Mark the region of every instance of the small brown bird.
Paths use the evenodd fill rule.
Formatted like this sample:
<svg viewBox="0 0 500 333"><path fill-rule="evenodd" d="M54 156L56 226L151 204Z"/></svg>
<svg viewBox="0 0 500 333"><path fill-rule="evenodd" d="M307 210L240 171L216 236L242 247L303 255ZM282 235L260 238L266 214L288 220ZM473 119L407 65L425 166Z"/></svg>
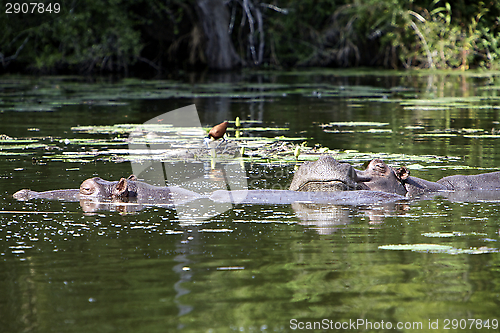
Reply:
<svg viewBox="0 0 500 333"><path fill-rule="evenodd" d="M209 132L207 138L204 140L206 145L208 146L208 142L210 141L214 141L219 139L222 138L221 144L224 141L225 141L224 136L226 132L227 128L229 124L228 121L226 121L214 126ZM217 144L217 148L220 144L220 142L218 146Z"/></svg>

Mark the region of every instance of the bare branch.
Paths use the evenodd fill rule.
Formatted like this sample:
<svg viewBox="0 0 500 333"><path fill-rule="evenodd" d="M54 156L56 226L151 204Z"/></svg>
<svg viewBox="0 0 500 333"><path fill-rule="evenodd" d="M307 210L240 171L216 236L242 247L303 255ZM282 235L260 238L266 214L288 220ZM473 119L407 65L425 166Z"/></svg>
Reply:
<svg viewBox="0 0 500 333"><path fill-rule="evenodd" d="M259 4L263 7L265 7L273 10L282 14L288 14L288 9L283 9L278 7L274 5L263 3Z"/></svg>
<svg viewBox="0 0 500 333"><path fill-rule="evenodd" d="M137 56L136 59L145 63L149 65L159 72L161 71L161 68L153 62L143 57L139 56Z"/></svg>
<svg viewBox="0 0 500 333"><path fill-rule="evenodd" d="M257 21L258 23L258 28L260 40L259 44L258 63L260 65L263 61L263 57L265 41L264 37L263 20L263 19L261 11L257 8L255 8Z"/></svg>
<svg viewBox="0 0 500 333"><path fill-rule="evenodd" d="M26 38L22 44L16 51L14 55L8 57L4 57L4 56L1 52L0 55L0 59L2 63L3 67L6 67L10 62L11 61L16 59L21 51L29 40L29 37L26 37Z"/></svg>
<svg viewBox="0 0 500 333"><path fill-rule="evenodd" d="M256 65L258 64L258 60L256 55L254 43L254 31L255 33L254 25L254 21L253 17L251 13L249 2L248 0L243 0L243 8L248 19L250 31L248 38L251 55L254 63Z"/></svg>
<svg viewBox="0 0 500 333"><path fill-rule="evenodd" d="M416 22L414 22L410 20L411 24L412 29L413 28L415 32L421 40L423 44L427 55L428 63L429 67L432 69L436 68L435 67L434 62L433 64L432 56L424 36L422 34L415 23Z"/></svg>

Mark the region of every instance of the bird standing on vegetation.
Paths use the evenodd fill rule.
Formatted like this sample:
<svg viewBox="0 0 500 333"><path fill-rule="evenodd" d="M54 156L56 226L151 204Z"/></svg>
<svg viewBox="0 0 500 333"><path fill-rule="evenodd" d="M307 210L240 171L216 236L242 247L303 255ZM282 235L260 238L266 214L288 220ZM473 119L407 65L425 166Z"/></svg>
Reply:
<svg viewBox="0 0 500 333"><path fill-rule="evenodd" d="M206 137L204 141L208 148L208 142L210 141L214 141L219 139L222 138L222 141L216 146L218 147L224 140L225 142L224 136L226 132L228 125L228 121L226 121L214 126L209 132L207 138Z"/></svg>

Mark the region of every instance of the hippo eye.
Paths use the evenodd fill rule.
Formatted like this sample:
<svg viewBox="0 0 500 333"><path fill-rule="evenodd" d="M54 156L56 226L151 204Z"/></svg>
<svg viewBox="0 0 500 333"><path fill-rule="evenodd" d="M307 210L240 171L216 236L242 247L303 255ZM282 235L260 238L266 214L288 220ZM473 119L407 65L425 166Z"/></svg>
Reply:
<svg viewBox="0 0 500 333"><path fill-rule="evenodd" d="M81 187L80 190L81 193L86 194L90 194L92 193L92 189L89 187Z"/></svg>

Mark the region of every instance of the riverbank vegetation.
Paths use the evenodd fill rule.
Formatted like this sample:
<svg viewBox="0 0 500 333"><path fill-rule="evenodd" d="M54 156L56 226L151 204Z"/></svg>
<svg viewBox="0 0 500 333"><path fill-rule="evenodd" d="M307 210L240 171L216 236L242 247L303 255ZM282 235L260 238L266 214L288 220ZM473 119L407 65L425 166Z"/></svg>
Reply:
<svg viewBox="0 0 500 333"><path fill-rule="evenodd" d="M0 29L4 32L0 38L0 72L63 73L142 73L146 71L153 73L182 69L230 69L240 67L284 68L318 66L325 67L346 67L363 66L404 69L419 68L465 70L471 68L496 69L500 68L500 3L496 1L450 2L435 0L390 0L280 0L267 3L256 0L225 1L215 0L135 0L131 1L119 0L73 0L61 4L59 13L35 10L22 7L3 8L0 17Z"/></svg>

